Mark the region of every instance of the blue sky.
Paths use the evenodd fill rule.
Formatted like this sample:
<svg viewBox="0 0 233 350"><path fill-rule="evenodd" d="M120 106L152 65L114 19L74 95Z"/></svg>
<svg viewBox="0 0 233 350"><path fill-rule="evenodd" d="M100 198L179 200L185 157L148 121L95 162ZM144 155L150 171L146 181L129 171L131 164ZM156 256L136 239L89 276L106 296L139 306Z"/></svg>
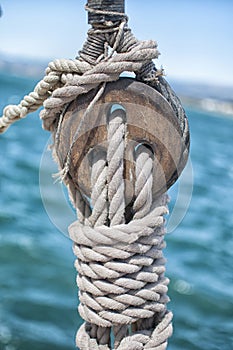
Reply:
<svg viewBox="0 0 233 350"><path fill-rule="evenodd" d="M142 0L126 0L126 9L130 18L129 25L139 39L152 39L157 40L161 55L156 65L164 67L168 79L188 80L213 84L233 86L233 0ZM0 20L0 53L10 54L41 59L49 61L56 58L75 58L85 39L88 27L86 14L84 10L85 0L71 0L67 1L45 0L36 1L30 0L0 0L3 11L3 16Z"/></svg>

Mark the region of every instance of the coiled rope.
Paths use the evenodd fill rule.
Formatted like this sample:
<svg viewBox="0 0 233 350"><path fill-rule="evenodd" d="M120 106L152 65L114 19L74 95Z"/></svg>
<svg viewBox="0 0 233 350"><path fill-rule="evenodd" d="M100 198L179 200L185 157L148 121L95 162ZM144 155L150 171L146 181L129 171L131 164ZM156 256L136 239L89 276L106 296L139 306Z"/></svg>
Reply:
<svg viewBox="0 0 233 350"><path fill-rule="evenodd" d="M167 310L168 299L167 294L169 280L165 276L165 261L162 251L165 246L164 236L165 232L164 217L168 212L166 194L154 201L152 197L153 156L146 146L140 145L135 152L136 181L130 219L126 219L125 187L123 178L124 168L123 160L127 135L124 112L117 110L111 114L108 123L108 145L107 152L98 149L92 151L91 176L92 188L90 202L74 184L69 174L69 153L67 156L63 178L69 190L70 197L77 211L78 220L69 227L69 234L74 243L74 252L77 257L75 264L78 273L77 282L80 302L79 311L85 322L78 331L76 339L77 346L82 350L140 350L145 349L166 350L167 342L172 333L172 313ZM100 86L96 99L100 96L107 82L116 81L124 71L134 72L137 79L155 87L168 101L177 115L186 145L188 141L187 121L179 100L162 76L162 72L156 69L152 60L158 57L157 43L153 41L138 41L133 35L127 25L127 17L122 13L122 22L107 29L99 28L91 29L88 33L88 37L76 60L55 60L48 65L45 76L36 86L34 90L21 101L19 105L6 107L0 120L0 132L4 132L9 126L29 113L36 110L43 104L45 109L40 113L44 128L54 133L54 137L57 142L62 126L62 116L69 103L78 96ZM55 141L54 153L56 157L56 145ZM108 53L109 46L113 50Z"/></svg>

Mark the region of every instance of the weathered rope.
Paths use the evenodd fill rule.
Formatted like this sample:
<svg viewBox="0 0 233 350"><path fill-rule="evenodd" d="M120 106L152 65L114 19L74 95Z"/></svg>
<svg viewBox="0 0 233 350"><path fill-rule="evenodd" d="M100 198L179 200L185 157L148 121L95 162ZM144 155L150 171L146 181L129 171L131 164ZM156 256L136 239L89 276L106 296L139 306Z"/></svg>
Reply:
<svg viewBox="0 0 233 350"><path fill-rule="evenodd" d="M149 211L151 207L152 203L152 196L153 174L152 172L153 168L153 156L151 156L150 150L143 145L139 145L136 151L136 158L135 162L136 172L135 195L136 199L133 206L134 213L134 219L138 219L144 217Z"/></svg>
<svg viewBox="0 0 233 350"><path fill-rule="evenodd" d="M156 208L151 210L149 214L142 219L133 220L129 223L109 227L103 226L92 228L83 225L78 221L69 227L70 236L75 243L74 250L77 257L76 266L78 273L78 283L80 294L79 314L88 322L108 329L114 325L128 325L142 319L148 319L156 314L161 324L167 315L166 304L169 300L166 295L168 279L164 277L165 263L162 252L164 245L164 220L163 215L167 213L167 209L162 202L160 207L156 202ZM91 349L88 345L93 341L84 324L77 335L77 344L80 349ZM147 330L147 342L152 342L152 338L156 337L158 346L168 341L163 341L156 332L148 336ZM171 333L171 324L169 323L166 331L169 337ZM119 349L129 349L120 343ZM83 345L86 338L87 344ZM94 348L99 349L96 344Z"/></svg>
<svg viewBox="0 0 233 350"><path fill-rule="evenodd" d="M124 196L125 190L123 174L124 170L124 159L125 145L124 141L126 132L125 125L125 112L119 110L115 110L110 116L108 132L108 147L107 154L108 170L107 179L108 187L109 217L110 225L112 226L124 223L125 204L125 200Z"/></svg>
<svg viewBox="0 0 233 350"><path fill-rule="evenodd" d="M139 145L135 151L135 168L136 172L135 199L133 207L134 215L133 219L127 225L124 218L125 204L124 198L123 175L124 144L127 133L124 122L125 113L122 109L111 112L108 122L108 141L107 154L102 148L91 151L90 157L92 190L91 197L91 203L92 209L86 210L87 203L83 205L80 220L71 225L69 229L71 239L74 241L74 252L77 257L75 264L78 273L77 282L79 289L79 313L86 322L77 333L76 342L79 349L111 349L110 334L112 328L115 338L115 349L142 349L146 348L161 349L166 349L168 338L172 335L171 313L167 311L166 305L169 300L166 294L169 280L164 276L165 266L162 250L165 246L164 239L165 230L163 217L167 212L167 195L162 196L155 204L152 200L153 153L145 145ZM72 196L78 195L78 203L86 203L80 196L80 192L73 189ZM148 328L143 327L144 322L148 324Z"/></svg>
<svg viewBox="0 0 233 350"><path fill-rule="evenodd" d="M6 107L3 112L3 115L0 119L0 132L4 132L8 127L16 121L27 116L31 112L37 110L50 95L52 91L56 89L60 84L62 74L67 73L75 72L78 74L82 74L90 68L90 64L76 60L63 60L57 60L51 63L47 68L45 77L37 84L33 92L23 98L19 105L10 105Z"/></svg>
<svg viewBox="0 0 233 350"><path fill-rule="evenodd" d="M111 227L125 223L125 187L123 173L124 175L124 162L126 127L125 123L126 121L125 111L120 110L116 110L109 116L108 139L108 150L107 154L108 170L108 176L107 180L108 186L109 218L110 226ZM115 340L114 345L117 349L122 339L128 334L128 326L123 325L113 327L114 336Z"/></svg>
<svg viewBox="0 0 233 350"><path fill-rule="evenodd" d="M91 196L89 200L75 185L69 175L70 155L78 136L78 129L67 153L63 171L63 178L69 190L70 197L77 211L78 220L69 227L69 234L74 243L73 249L77 258L75 265L78 272L77 282L79 289L79 312L85 321L77 333L76 342L80 350L111 350L111 333L114 337L114 349L121 350L166 350L167 342L172 333L172 313L167 310L168 299L167 294L169 281L165 276L165 260L163 256L165 228L164 217L167 213L167 196L163 195L154 202L152 197L153 175L153 153L144 145L139 145L135 151L135 185L134 200L132 204L132 216L129 220L126 214L124 171L124 156L127 133L124 111L112 111L108 121L108 143L107 152L103 149L93 149L89 156L91 172ZM59 136L62 128L63 116L70 102L79 96L97 88L97 94L88 109L87 113L91 111L95 102L101 95L107 82L116 81L123 72L130 71L135 73L137 79L156 88L163 95L173 108L180 123L185 145L188 139L187 122L184 112L178 99L162 76L162 71L157 70L151 60L159 56L156 41L138 41L127 26L127 17L123 14L117 13L123 20L116 25L104 28L97 27L88 31L88 37L76 60L56 60L48 65L45 77L38 83L33 92L23 98L19 105L6 107L0 120L0 132L4 132L11 124L44 105L44 109L41 113L44 128L54 133L55 144L54 153L59 145ZM101 13L111 15L110 11ZM113 50L108 53L109 46Z"/></svg>
<svg viewBox="0 0 233 350"><path fill-rule="evenodd" d="M167 199L166 195L152 205L152 199L150 195L147 203L146 196L152 192L152 184L153 162L150 150L146 147L140 144L136 151L136 179L134 211L134 219L127 224L124 223L124 213L118 207L124 205L123 172L124 139L126 132L124 125L124 112L117 110L111 114L109 121L108 138L108 152L104 161L104 152L100 150L92 155L96 166L101 160L102 166L97 166L98 174L93 166L92 177L96 179L91 196L93 208L90 217L86 219L84 226L79 220L69 227L70 238L74 241L74 253L78 258L75 263L78 273L77 280L80 300L79 313L86 321L77 334L77 346L81 349L110 349L110 330L114 325L115 343L116 349L142 349L147 348L162 349L166 349L167 341L172 332L171 319L171 313L167 312L166 305L169 300L166 295L168 279L164 277L165 265L162 250L165 246L164 239L164 216L167 212L166 203ZM132 335L128 335L128 325L132 325L141 320L147 320L152 318L156 321L149 331L140 330ZM109 210L109 226L106 226L107 217L105 203L108 196ZM102 224L98 225L99 217L102 217Z"/></svg>
<svg viewBox="0 0 233 350"><path fill-rule="evenodd" d="M4 132L11 124L20 119L26 117L27 114L38 109L44 101L44 109L41 113L41 117L44 121L44 127L48 130L53 131L56 126L54 123L64 107L67 103L75 99L78 95L86 93L92 89L96 88L101 83L105 82L116 81L124 71L139 72L144 64L154 58L158 58L157 44L153 41L140 42L128 52L117 54L111 57L106 61L97 63L94 67L87 63L79 59L73 60L56 60L50 63L46 71L46 76L38 83L33 92L26 96L17 106L11 105L6 107L3 112L3 116L0 119L0 132Z"/></svg>

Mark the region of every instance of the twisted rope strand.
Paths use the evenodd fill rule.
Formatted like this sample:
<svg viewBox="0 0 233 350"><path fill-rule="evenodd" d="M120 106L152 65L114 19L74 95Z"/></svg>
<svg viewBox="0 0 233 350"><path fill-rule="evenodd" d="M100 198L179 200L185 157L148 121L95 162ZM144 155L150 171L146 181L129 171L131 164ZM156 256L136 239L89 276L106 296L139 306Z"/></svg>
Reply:
<svg viewBox="0 0 233 350"><path fill-rule="evenodd" d="M61 76L64 73L68 73L75 72L81 74L90 69L90 65L84 62L77 60L56 60L50 63L46 71L46 75L36 86L33 92L28 95L26 95L19 105L10 105L6 107L3 112L3 115L0 119L0 133L5 132L10 125L21 118L25 118L27 114L38 109L43 103L59 85Z"/></svg>
<svg viewBox="0 0 233 350"><path fill-rule="evenodd" d="M108 215L107 191L106 185L107 181L107 175L106 156L105 152L100 150L96 152L94 150L92 155L91 170L91 185L92 191L91 195L92 213L89 219L90 226L100 226L106 224Z"/></svg>
<svg viewBox="0 0 233 350"><path fill-rule="evenodd" d="M141 218L149 212L152 204L152 196L153 174L153 161L151 156L151 152L143 145L139 145L136 151L136 172L135 195L136 198L133 207L134 213L134 218Z"/></svg>
<svg viewBox="0 0 233 350"><path fill-rule="evenodd" d="M111 228L115 225L123 224L125 220L124 216L125 212L125 200L124 196L125 188L123 175L124 171L124 163L125 141L126 130L125 121L125 112L119 109L112 112L109 118L108 129L108 150L107 154L108 168L108 176L107 180L108 184L109 217ZM128 334L128 326L123 325L113 327L114 339L114 345L117 349L122 339ZM121 304L115 301L116 302L111 303L109 298L105 298L104 303L104 309L109 308L114 310L121 309ZM122 274L113 270L112 271L112 278L119 278ZM113 51L118 46L121 36L116 40L116 44L113 48ZM104 267L109 273L109 268ZM109 275L107 272L106 279ZM122 36L122 33L118 33Z"/></svg>
<svg viewBox="0 0 233 350"><path fill-rule="evenodd" d="M124 165L124 154L125 146L124 141L125 135L124 112L120 110L116 110L111 114L109 118L108 139L107 161L108 163L108 174L107 178L108 188L109 214L110 226L118 225L124 222L125 203L124 194L124 181L123 177Z"/></svg>

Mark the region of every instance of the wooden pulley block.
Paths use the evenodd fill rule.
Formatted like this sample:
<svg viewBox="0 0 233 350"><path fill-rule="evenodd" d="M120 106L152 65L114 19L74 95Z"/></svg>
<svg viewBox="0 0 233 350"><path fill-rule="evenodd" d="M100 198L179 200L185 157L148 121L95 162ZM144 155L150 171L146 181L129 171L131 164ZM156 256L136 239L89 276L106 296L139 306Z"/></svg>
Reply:
<svg viewBox="0 0 233 350"><path fill-rule="evenodd" d="M125 120L127 131L125 142L125 168L124 175L126 187L126 200L129 204L134 195L135 169L135 151L139 145L143 144L150 149L154 161L153 178L153 198L164 192L174 183L185 166L187 155L184 151L185 147L180 126L177 117L169 104L164 97L153 88L145 84L130 78L120 78L118 81L107 84L104 92L101 97L91 110L87 114L87 109L97 92L97 90L92 90L88 94L80 96L71 103L63 117L59 139L56 150L61 168L64 167L70 148L72 144L70 161L69 175L74 183L86 196L90 197L91 193L91 165L90 161L93 150L107 153L108 141L107 143L108 121L109 117L112 112L117 110L125 115Z"/></svg>

